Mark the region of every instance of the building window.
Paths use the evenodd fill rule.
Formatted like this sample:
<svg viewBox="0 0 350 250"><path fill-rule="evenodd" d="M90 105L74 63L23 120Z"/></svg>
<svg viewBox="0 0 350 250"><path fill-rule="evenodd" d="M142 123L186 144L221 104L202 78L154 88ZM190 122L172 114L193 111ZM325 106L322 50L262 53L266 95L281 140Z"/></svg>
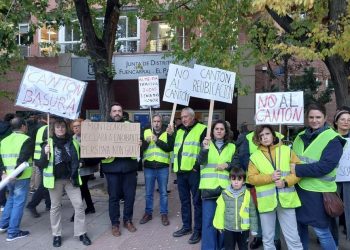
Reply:
<svg viewBox="0 0 350 250"><path fill-rule="evenodd" d="M59 50L57 46L58 38L58 30L48 23L47 22L40 30L40 36L39 40L40 50L40 54L44 56L56 56Z"/></svg>
<svg viewBox="0 0 350 250"><path fill-rule="evenodd" d="M62 27L60 27L59 34L60 53L67 53L76 51L80 50L81 40L81 33L79 24L77 20L76 20L69 24L68 24Z"/></svg>
<svg viewBox="0 0 350 250"><path fill-rule="evenodd" d="M18 46L19 44L20 54L23 58L24 57L30 56L30 47L29 45L33 42L33 38L32 34L30 34L29 30L30 28L28 23L23 23L18 25L18 35L16 39L17 41Z"/></svg>
<svg viewBox="0 0 350 250"><path fill-rule="evenodd" d="M140 38L139 37L139 26L140 20L135 16L137 15L130 15L128 16L121 16L119 20L117 30L117 34L116 51L119 52L136 52L138 51Z"/></svg>
<svg viewBox="0 0 350 250"><path fill-rule="evenodd" d="M153 22L151 25L150 38L148 43L149 51L154 52L163 51L167 51L171 49L171 40L173 36L173 34L171 28L168 23L162 22Z"/></svg>

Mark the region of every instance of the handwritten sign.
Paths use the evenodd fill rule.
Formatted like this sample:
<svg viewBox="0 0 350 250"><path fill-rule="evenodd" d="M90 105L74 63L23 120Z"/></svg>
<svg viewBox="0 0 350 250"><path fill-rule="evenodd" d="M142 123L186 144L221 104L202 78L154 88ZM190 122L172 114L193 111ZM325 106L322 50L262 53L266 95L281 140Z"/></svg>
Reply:
<svg viewBox="0 0 350 250"><path fill-rule="evenodd" d="M350 181L350 139L348 138L346 138L347 142L344 147L343 149L343 153L338 165L336 178L336 182L346 182Z"/></svg>
<svg viewBox="0 0 350 250"><path fill-rule="evenodd" d="M78 80L44 70L31 66L27 66L26 70L23 76L19 91L17 96L16 105L27 108L53 114L70 119L74 119L78 117L82 101L82 98L85 92L87 86L85 82L78 81Z"/></svg>
<svg viewBox="0 0 350 250"><path fill-rule="evenodd" d="M143 108L147 108L151 107L158 108L160 107L159 88L159 81L158 76L143 76L138 78L139 84L139 89L140 107Z"/></svg>
<svg viewBox="0 0 350 250"><path fill-rule="evenodd" d="M139 157L140 153L140 148L139 144L140 136L140 123L130 123L108 122L83 122L81 126L81 157L85 158L100 157Z"/></svg>
<svg viewBox="0 0 350 250"><path fill-rule="evenodd" d="M216 68L207 67L199 65L194 66L191 90L191 96L197 97L199 98L219 101L227 103L232 103L233 98L235 81L236 73Z"/></svg>
<svg viewBox="0 0 350 250"><path fill-rule="evenodd" d="M179 104L186 106L188 106L190 97L189 90L191 78L192 70L191 68L186 67L174 64L170 64L163 97L163 101Z"/></svg>
<svg viewBox="0 0 350 250"><path fill-rule="evenodd" d="M256 124L304 124L304 108L303 91L298 92L284 92L264 93L256 94L256 112L255 116Z"/></svg>

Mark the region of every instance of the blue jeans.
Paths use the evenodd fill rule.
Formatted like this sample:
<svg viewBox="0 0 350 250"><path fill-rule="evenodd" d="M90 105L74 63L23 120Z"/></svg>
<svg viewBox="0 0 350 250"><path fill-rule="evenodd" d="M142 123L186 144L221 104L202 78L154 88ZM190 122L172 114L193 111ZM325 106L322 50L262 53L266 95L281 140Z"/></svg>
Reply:
<svg viewBox="0 0 350 250"><path fill-rule="evenodd" d="M21 179L15 180L9 182L7 186L9 194L2 216L0 222L0 228L7 228L8 235L12 235L16 234L20 231L19 227L23 214L24 207L25 205L30 184L30 179Z"/></svg>
<svg viewBox="0 0 350 250"><path fill-rule="evenodd" d="M153 197L155 182L157 180L159 190L160 198L160 214L168 214L168 199L167 188L169 172L169 168L165 167L166 168L151 169L153 168L144 168L145 184L146 192L145 196L146 204L145 213L151 215L153 211Z"/></svg>
<svg viewBox="0 0 350 250"><path fill-rule="evenodd" d="M214 228L213 223L213 221L216 209L216 199L210 199L206 200L202 200L202 235L201 250L219 250L224 248L224 234L219 232L218 230Z"/></svg>
<svg viewBox="0 0 350 250"><path fill-rule="evenodd" d="M329 227L325 228L321 228L313 227L314 230L316 235L320 242L321 248L321 249L326 250L337 250L336 245L331 233ZM309 240L308 233L308 225L298 223L298 228L299 234L304 250L308 250L308 244Z"/></svg>
<svg viewBox="0 0 350 250"><path fill-rule="evenodd" d="M202 201L200 195L199 184L200 180L200 176L199 172L189 171L190 172L177 173L177 183L179 196L181 204L181 213L183 225L183 228L188 229L192 229L192 217L191 198L192 194L192 199L194 210L194 231L201 232L202 228Z"/></svg>

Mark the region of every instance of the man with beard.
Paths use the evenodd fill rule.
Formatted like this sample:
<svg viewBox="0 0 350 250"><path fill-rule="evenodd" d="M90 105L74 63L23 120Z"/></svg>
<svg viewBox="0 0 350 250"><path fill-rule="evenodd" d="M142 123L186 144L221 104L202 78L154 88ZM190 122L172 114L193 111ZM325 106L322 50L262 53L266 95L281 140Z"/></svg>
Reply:
<svg viewBox="0 0 350 250"><path fill-rule="evenodd" d="M101 165L102 170L106 177L109 197L109 214L112 226L112 235L118 238L121 234L120 227L120 199L124 198L123 223L125 228L130 232L135 232L136 229L132 222L137 180L136 176L137 174L138 163L136 158L128 157L110 157L102 160ZM123 107L118 103L112 103L110 110L110 116L107 122L128 122L123 117Z"/></svg>

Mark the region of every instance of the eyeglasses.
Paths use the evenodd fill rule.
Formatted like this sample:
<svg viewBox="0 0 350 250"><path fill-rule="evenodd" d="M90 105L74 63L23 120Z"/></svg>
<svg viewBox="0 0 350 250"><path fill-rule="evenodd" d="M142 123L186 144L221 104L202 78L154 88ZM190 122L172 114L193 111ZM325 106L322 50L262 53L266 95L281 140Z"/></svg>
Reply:
<svg viewBox="0 0 350 250"><path fill-rule="evenodd" d="M238 180L239 181L243 180L243 177L241 176L231 176L231 180Z"/></svg>

